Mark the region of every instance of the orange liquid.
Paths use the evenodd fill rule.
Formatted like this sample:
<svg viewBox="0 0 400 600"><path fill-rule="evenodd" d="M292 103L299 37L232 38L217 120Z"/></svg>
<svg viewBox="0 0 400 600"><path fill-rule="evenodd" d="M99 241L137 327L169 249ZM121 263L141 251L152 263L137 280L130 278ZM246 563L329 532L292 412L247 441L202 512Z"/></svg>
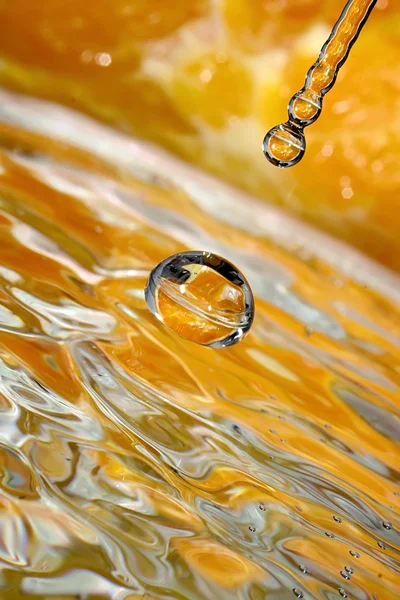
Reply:
<svg viewBox="0 0 400 600"><path fill-rule="evenodd" d="M395 278L328 238L294 223L260 203L205 178L202 174L74 115L2 94L2 107L17 123L2 129L0 160L0 450L0 595L2 599L105 598L136 600L296 597L314 598L339 597L339 589L353 598L397 599L399 587L400 529L399 443L400 309ZM217 351L188 342L161 325L147 309L143 292L149 270L167 255L206 245L234 262L248 278L256 297L256 318L248 337L235 347Z"/></svg>

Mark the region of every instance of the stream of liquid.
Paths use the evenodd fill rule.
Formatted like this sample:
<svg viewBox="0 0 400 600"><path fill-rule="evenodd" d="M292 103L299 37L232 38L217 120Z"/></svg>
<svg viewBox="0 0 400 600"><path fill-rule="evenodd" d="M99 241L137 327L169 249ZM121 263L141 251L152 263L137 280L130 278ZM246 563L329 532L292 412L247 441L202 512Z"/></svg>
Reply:
<svg viewBox="0 0 400 600"><path fill-rule="evenodd" d="M400 585L400 318L399 279L347 247L157 151L63 109L1 92L0 113L0 599L7 600L288 600L301 597L305 600L398 600ZM218 296L244 310L248 301L241 294L244 272L254 293L256 309L253 325L242 343L218 350L193 343L163 325L147 306L144 292L150 271L161 262L173 288L178 274L202 308L204 298L194 283L210 273L201 269L223 266ZM208 250L187 263L189 248ZM238 267L233 277L216 254ZM225 295L227 272L232 286Z"/></svg>
<svg viewBox="0 0 400 600"><path fill-rule="evenodd" d="M297 164L303 157L306 149L306 142L303 129L315 122L321 114L323 98L333 86L341 67L345 62L353 45L357 39L377 0L348 0L328 39L323 46L317 60L308 71L304 87L291 98L288 107L288 121L272 128L266 135L263 142L263 150L266 158L274 165L283 169Z"/></svg>

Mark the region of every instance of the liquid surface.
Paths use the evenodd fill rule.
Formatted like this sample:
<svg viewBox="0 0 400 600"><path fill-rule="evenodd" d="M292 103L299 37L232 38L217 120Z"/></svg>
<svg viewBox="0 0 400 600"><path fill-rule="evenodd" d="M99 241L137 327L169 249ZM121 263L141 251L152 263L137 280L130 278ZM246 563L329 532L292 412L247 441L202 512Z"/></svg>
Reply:
<svg viewBox="0 0 400 600"><path fill-rule="evenodd" d="M168 327L183 337L194 342L216 348L227 347L239 342L250 329L254 316L254 304L253 297L249 284L236 267L217 255L205 252L190 251L177 254L162 261L151 273L145 291L146 302L155 316Z"/></svg>
<svg viewBox="0 0 400 600"><path fill-rule="evenodd" d="M305 86L293 96L289 103L288 110L288 122L274 128L267 133L263 143L264 153L269 162L281 168L286 168L297 164L304 155L306 144L303 129L315 122L321 114L323 98L334 84L338 74L370 13L378 0L348 0L329 38L324 45L317 60L307 73ZM282 128L288 133L282 137Z"/></svg>
<svg viewBox="0 0 400 600"><path fill-rule="evenodd" d="M307 600L397 600L399 587L400 308L398 279L344 246L150 148L53 106L3 96L2 109L15 116L1 127L0 176L0 593L1 600L74 600L78 598L125 600L286 600L297 597ZM159 323L147 308L143 293L150 270L167 256L201 247L230 259L250 280L258 307L250 333L240 344L219 351L188 342Z"/></svg>

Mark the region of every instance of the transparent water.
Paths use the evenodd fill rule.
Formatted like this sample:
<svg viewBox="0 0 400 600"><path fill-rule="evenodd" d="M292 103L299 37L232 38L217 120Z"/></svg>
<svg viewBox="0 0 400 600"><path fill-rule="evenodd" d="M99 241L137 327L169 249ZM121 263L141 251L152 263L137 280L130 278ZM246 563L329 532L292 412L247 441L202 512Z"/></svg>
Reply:
<svg viewBox="0 0 400 600"><path fill-rule="evenodd" d="M0 597L4 599L95 598L163 600L260 599L397 599L399 590L400 292L398 278L345 246L204 175L153 148L138 143L64 109L0 92L0 390ZM247 277L255 295L256 315L248 336L238 345L218 350L191 343L163 326L146 306L144 290L150 270L167 256L195 248L214 252L233 262Z"/></svg>

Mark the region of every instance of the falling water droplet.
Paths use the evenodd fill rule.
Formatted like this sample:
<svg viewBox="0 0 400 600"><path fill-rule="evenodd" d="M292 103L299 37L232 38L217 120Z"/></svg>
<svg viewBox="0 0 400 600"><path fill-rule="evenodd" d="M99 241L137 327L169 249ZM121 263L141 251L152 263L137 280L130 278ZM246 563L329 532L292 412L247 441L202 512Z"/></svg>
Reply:
<svg viewBox="0 0 400 600"><path fill-rule="evenodd" d="M346 592L343 588L339 588L339 593L343 598L347 598L348 596Z"/></svg>
<svg viewBox="0 0 400 600"><path fill-rule="evenodd" d="M349 575L346 571L342 570L341 569L340 574L344 579L349 580L351 579L350 573Z"/></svg>
<svg viewBox="0 0 400 600"><path fill-rule="evenodd" d="M345 570L348 574L352 575L354 573L354 569L350 566L345 566Z"/></svg>
<svg viewBox="0 0 400 600"><path fill-rule="evenodd" d="M388 530L390 530L392 528L392 524L389 522L384 521L383 523L383 527Z"/></svg>
<svg viewBox="0 0 400 600"><path fill-rule="evenodd" d="M337 516L333 516L333 520L337 522L338 523L342 523L342 519L341 518Z"/></svg>
<svg viewBox="0 0 400 600"><path fill-rule="evenodd" d="M317 60L308 71L304 87L291 98L288 107L288 121L271 129L267 134L263 143L263 150L267 159L276 166L283 168L289 167L299 163L305 152L306 144L303 129L316 121L321 114L323 98L327 94L334 84L338 74L369 15L377 0L364 1L358 6L356 0L348 0L328 39L324 45Z"/></svg>
<svg viewBox="0 0 400 600"><path fill-rule="evenodd" d="M355 558L359 558L360 556L360 554L358 552L351 550L349 552L351 556Z"/></svg>
<svg viewBox="0 0 400 600"><path fill-rule="evenodd" d="M145 291L146 302L152 313L164 324L182 337L202 345L218 348L230 346L240 341L251 327L254 316L254 302L251 289L246 279L235 266L219 256L208 252L198 251L190 251L177 254L165 259L154 268L150 275Z"/></svg>
<svg viewBox="0 0 400 600"><path fill-rule="evenodd" d="M305 574L308 573L308 570L306 566L304 565L299 565L299 567L298 567L301 572Z"/></svg>
<svg viewBox="0 0 400 600"><path fill-rule="evenodd" d="M270 130L265 137L263 143L263 150L265 155L269 161L276 166L283 168L292 166L299 162L305 153L306 145L304 134L301 129L289 123L285 123L277 126Z"/></svg>
<svg viewBox="0 0 400 600"><path fill-rule="evenodd" d="M297 588L293 588L293 590L292 590L295 596L300 599L304 598L303 592Z"/></svg>

